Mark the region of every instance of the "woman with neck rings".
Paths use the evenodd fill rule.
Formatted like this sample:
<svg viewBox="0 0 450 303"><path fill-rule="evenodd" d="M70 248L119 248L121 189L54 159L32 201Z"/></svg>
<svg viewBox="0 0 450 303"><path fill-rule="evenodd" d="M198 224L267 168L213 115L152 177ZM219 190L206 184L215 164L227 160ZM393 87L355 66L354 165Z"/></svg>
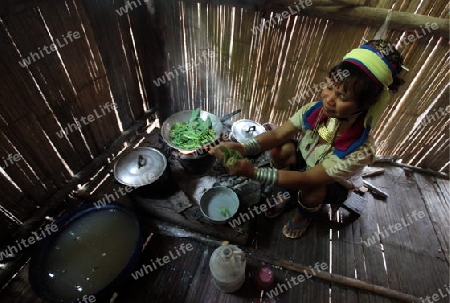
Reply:
<svg viewBox="0 0 450 303"><path fill-rule="evenodd" d="M243 159L227 166L231 174L249 177L269 186L274 186L275 191L289 191L296 200L297 208L293 216L284 226L282 232L286 237L297 238L303 235L312 219L319 214L324 204L339 205L343 203L352 191L363 186L361 175L364 167L371 164L375 158L375 148L373 139L370 133L390 101L390 92L396 92L403 80L397 77L402 68L403 60L401 54L386 40L372 40L346 54L341 62L330 70L329 77L339 71L345 71L345 76L321 89L321 100L304 105L286 122L280 126L242 143L224 142L209 152L221 160L224 155L220 147L225 146L246 155L255 155L271 149L271 168L256 168L247 160ZM283 212L290 201L286 200L268 209L264 214L270 218L276 217ZM300 132L300 140L292 139Z"/></svg>

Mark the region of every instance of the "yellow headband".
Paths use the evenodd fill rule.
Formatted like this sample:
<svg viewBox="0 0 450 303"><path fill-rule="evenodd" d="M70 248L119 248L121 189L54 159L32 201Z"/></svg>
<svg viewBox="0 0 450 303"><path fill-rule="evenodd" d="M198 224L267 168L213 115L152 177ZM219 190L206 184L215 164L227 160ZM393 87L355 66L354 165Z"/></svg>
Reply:
<svg viewBox="0 0 450 303"><path fill-rule="evenodd" d="M359 48L358 49L354 49L344 56L343 60L350 62L356 65L364 71L370 77L381 84L384 88L376 102L371 106L366 115L364 125L373 128L376 124L383 113L389 102L390 98L388 90L388 86L393 83L392 73L388 65L383 60L380 55L377 54L370 50Z"/></svg>
<svg viewBox="0 0 450 303"><path fill-rule="evenodd" d="M346 61L351 62L359 67L370 76L374 76L383 86L386 89L393 81L392 73L389 67L383 60L379 54L375 53L371 50L358 48L359 49L354 49L344 56L343 60Z"/></svg>

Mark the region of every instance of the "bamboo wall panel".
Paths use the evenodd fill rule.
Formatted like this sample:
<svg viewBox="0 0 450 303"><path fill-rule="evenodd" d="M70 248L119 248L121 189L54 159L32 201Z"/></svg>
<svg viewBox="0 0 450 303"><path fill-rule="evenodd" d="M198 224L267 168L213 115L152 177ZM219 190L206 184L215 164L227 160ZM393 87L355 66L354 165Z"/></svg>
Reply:
<svg viewBox="0 0 450 303"><path fill-rule="evenodd" d="M9 181L1 177L0 182L1 187L0 194L2 194L2 207L9 211L9 213L20 221L27 219L27 218L34 209L34 205L28 202L28 203L21 201L21 203L18 203L19 199L16 199L19 197L24 198L23 194L21 194L20 190L15 187L9 186Z"/></svg>
<svg viewBox="0 0 450 303"><path fill-rule="evenodd" d="M136 100L143 100L139 93L139 83L137 79L136 66L136 59L134 55L134 48L132 44L132 39L130 35L130 28L128 22L127 14L120 15L115 11L124 6L124 2L118 1L110 4L100 0L98 1L83 1L83 4L86 8L86 16L83 17L86 21L88 16L92 27L96 42L102 55L102 59L105 64L111 86L111 90L116 101L120 100L118 113L121 118L124 129L128 128L132 122L142 115L144 109L141 101L139 106ZM145 9L141 7L139 9Z"/></svg>
<svg viewBox="0 0 450 303"><path fill-rule="evenodd" d="M2 228L0 230L0 238L3 239L8 242L12 240L11 234L21 225L16 223L15 223L2 212L0 212L0 221L3 222Z"/></svg>
<svg viewBox="0 0 450 303"><path fill-rule="evenodd" d="M144 100L144 106L146 109L153 108L157 108L159 117L162 121L169 116L168 104L171 100L169 85L156 86L153 81L164 74L168 69L165 50L165 42L162 38L165 28L160 25L166 20L165 16L156 12L162 11L159 6L164 5L164 1L155 1L149 0L139 9L135 9L128 14L130 29L132 31L136 54L135 63L137 76L143 88Z"/></svg>
<svg viewBox="0 0 450 303"><path fill-rule="evenodd" d="M44 178L42 171L32 157L27 154L20 153L3 132L0 132L0 136L2 144L1 159L8 159L8 155L19 155L21 160L13 163L7 162L6 164L2 160L2 167L8 176L15 182L19 180L20 188L16 188L19 186L12 186L10 181L3 175L0 176L4 186L10 187L3 189L8 192L13 191L8 197L14 201L18 201L25 196L32 197L37 205L44 197L49 185L42 181ZM11 213L15 210L10 209Z"/></svg>
<svg viewBox="0 0 450 303"><path fill-rule="evenodd" d="M46 208L49 198L71 181L116 139L148 110L161 102L161 97L156 100L147 92L145 82L150 82L149 72L153 67L150 60L145 61L147 66L141 68L136 54L152 53L156 34L150 39L141 32L138 40L141 48L137 52L131 28L131 22L137 26L134 16L150 19L146 5L135 9L132 14L119 15L116 10L125 6L125 1L106 2L98 1L69 0L65 1L44 1L15 13L3 14L0 18L0 67L2 71L0 86L0 194L8 197L1 201L1 214L2 236L7 235L11 227L31 219L39 208ZM20 160L13 163L8 163L8 156L18 155ZM79 38L68 39L68 32L79 34ZM22 66L19 61L31 59L28 64ZM52 44L57 45L57 51L49 51ZM117 109L105 106L115 103ZM144 39L148 40L146 45L142 43ZM88 121L90 115L95 118Z"/></svg>
<svg viewBox="0 0 450 303"><path fill-rule="evenodd" d="M272 12L256 12L248 8L174 1L167 1L163 8L167 27L165 35L169 66L185 65L202 50L209 49L214 51L215 56L189 73L182 73L169 82L173 100L171 111L201 107L220 116L239 108L244 111L237 118L249 118L262 123L266 122L283 123L302 105L321 98L318 91L292 104L288 102L300 94L303 90L325 81L329 69L340 61L347 52L363 43L363 39L372 39L380 28L359 24L353 24L297 15L278 20ZM387 38L395 43L405 58L404 64L411 71L399 74L406 81L394 95L373 134L380 145L378 155L398 155L404 163L421 166L435 170L446 170L450 158L440 151L448 148L448 114L442 115L425 128L420 125L420 121L448 104L448 46L444 40L434 36L432 32L425 35L419 26L416 31L421 36L412 43L405 43L412 32L388 30ZM397 11L442 17L442 10L446 10L448 6L446 2L412 1L398 3L394 1L369 2L373 7L392 8ZM262 25L262 30L254 30Z"/></svg>

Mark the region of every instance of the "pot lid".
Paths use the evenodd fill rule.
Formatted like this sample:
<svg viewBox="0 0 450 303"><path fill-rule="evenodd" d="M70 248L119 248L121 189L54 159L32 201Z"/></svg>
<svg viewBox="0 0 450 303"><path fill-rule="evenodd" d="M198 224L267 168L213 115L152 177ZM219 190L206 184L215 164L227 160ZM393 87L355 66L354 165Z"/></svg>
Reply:
<svg viewBox="0 0 450 303"><path fill-rule="evenodd" d="M247 119L243 119L237 121L233 123L232 128L232 134L233 136L236 140L237 141L241 143L258 135L265 132L266 131L264 127L256 122Z"/></svg>
<svg viewBox="0 0 450 303"><path fill-rule="evenodd" d="M125 185L136 187L150 184L157 180L165 171L167 164L167 158L159 151L150 147L139 147L127 152L118 159L114 166L114 176L116 180Z"/></svg>

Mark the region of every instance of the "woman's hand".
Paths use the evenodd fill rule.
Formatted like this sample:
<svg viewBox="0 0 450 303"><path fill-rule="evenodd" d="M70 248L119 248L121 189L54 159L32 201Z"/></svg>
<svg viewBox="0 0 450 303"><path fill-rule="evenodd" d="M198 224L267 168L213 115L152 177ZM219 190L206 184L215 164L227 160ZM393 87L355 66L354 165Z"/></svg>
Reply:
<svg viewBox="0 0 450 303"><path fill-rule="evenodd" d="M225 154L222 148L224 147L227 148L234 150L244 155L244 149L240 143L232 142L223 142L218 145L212 148L209 152L212 156L213 155L222 162L225 155Z"/></svg>
<svg viewBox="0 0 450 303"><path fill-rule="evenodd" d="M209 151L209 153L217 157L216 153L217 154L223 153L220 148L222 147L226 147L230 149L234 150L240 153L244 156L245 156L245 151L243 147L240 143L234 142L228 141L230 142L223 142L213 148ZM222 160L222 158L219 159Z"/></svg>
<svg viewBox="0 0 450 303"><path fill-rule="evenodd" d="M248 159L239 159L233 164L235 165L230 165L230 160L227 161L226 165L231 175L244 176L250 178L254 178L255 176L255 168Z"/></svg>
<svg viewBox="0 0 450 303"><path fill-rule="evenodd" d="M255 168L247 159L228 159L225 165L229 170L230 174L241 176L245 176L250 178L253 177L254 172ZM223 142L209 151L210 154L213 155L222 162L225 156L222 146L237 151L243 155L244 149L240 143L232 142Z"/></svg>

